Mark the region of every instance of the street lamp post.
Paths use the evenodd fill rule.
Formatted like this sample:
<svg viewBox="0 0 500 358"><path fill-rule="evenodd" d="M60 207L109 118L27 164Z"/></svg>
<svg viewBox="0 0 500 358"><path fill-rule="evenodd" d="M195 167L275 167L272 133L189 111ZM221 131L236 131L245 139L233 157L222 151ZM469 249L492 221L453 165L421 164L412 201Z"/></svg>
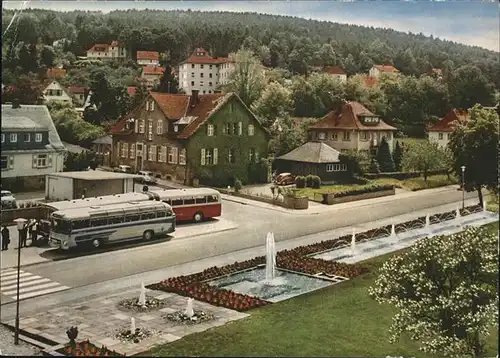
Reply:
<svg viewBox="0 0 500 358"><path fill-rule="evenodd" d="M465 194L465 178L464 176L466 167L464 164L462 167L461 165L462 177L462 209L464 209L465 205L464 206Z"/></svg>
<svg viewBox="0 0 500 358"><path fill-rule="evenodd" d="M16 223L18 231L18 252L17 275L17 284L16 307L15 331L15 337L14 344L17 345L19 344L19 300L20 280L20 276L21 254L21 244L22 240L21 239L24 234L25 225L27 220L23 218L19 218L14 220Z"/></svg>

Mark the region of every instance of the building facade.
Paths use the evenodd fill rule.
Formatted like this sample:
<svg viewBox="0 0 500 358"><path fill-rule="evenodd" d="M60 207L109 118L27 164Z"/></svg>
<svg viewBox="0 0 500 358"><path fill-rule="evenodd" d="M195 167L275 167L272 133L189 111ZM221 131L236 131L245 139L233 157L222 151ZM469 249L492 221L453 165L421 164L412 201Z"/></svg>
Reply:
<svg viewBox="0 0 500 358"><path fill-rule="evenodd" d="M212 94L221 85L227 84L230 78L230 75L234 69L234 63L228 58L219 57L219 58L210 56L207 51L202 48L197 48L190 57L179 65L178 75L179 87L186 93L191 93L192 90L198 90L200 94Z"/></svg>
<svg viewBox="0 0 500 358"><path fill-rule="evenodd" d="M154 65L147 65L143 68L142 72L141 79L144 83L146 86L148 90L152 89L155 85L159 83L161 77L164 73L165 72L165 68L160 66Z"/></svg>
<svg viewBox="0 0 500 358"><path fill-rule="evenodd" d="M343 69L341 67L337 66L325 66L322 72L326 73L333 77L334 78L338 79L339 81L343 83L347 82L347 75Z"/></svg>
<svg viewBox="0 0 500 358"><path fill-rule="evenodd" d="M104 60L123 59L127 58L127 51L125 47L120 45L119 41L114 41L109 44L96 44L91 48L87 52L87 60Z"/></svg>
<svg viewBox="0 0 500 358"><path fill-rule="evenodd" d="M397 129L385 123L378 115L374 114L358 102L352 101L345 101L338 110L334 110L328 113L316 124L309 128L310 139L322 142L339 151L356 150L368 155L370 150L379 145L383 137L387 140L390 149L393 150L394 133Z"/></svg>
<svg viewBox="0 0 500 358"><path fill-rule="evenodd" d="M199 95L197 91L193 91L191 95L177 94L150 93L141 105L119 122L111 131L113 139L113 165L130 165L135 171L148 170L163 178L191 185L197 181L211 185L227 185L236 178L246 182L257 182L267 177L267 168L263 169L261 159L267 157L268 134L253 114L243 103L235 93Z"/></svg>
<svg viewBox="0 0 500 358"><path fill-rule="evenodd" d="M458 123L464 123L469 120L469 116L468 111L465 111L456 109L452 109L437 123L427 128L429 142L430 141L436 142L440 148L445 148L448 144L452 133Z"/></svg>
<svg viewBox="0 0 500 358"><path fill-rule="evenodd" d="M153 65L159 65L159 53L154 51L137 51L136 56L137 64L142 65L140 66Z"/></svg>
<svg viewBox="0 0 500 358"><path fill-rule="evenodd" d="M95 139L91 145L91 150L97 154L98 165L111 166L112 157L112 137L109 135L103 137Z"/></svg>
<svg viewBox="0 0 500 358"><path fill-rule="evenodd" d="M374 65L369 71L369 75L370 77L379 78L382 73L389 74L397 74L400 72L394 66L390 65Z"/></svg>
<svg viewBox="0 0 500 358"><path fill-rule="evenodd" d="M42 184L46 174L62 171L64 166L64 156L66 150L60 139L47 107L43 105L15 105L2 105L1 138L1 171L3 187L30 187L38 182Z"/></svg>
<svg viewBox="0 0 500 358"><path fill-rule="evenodd" d="M44 100L45 103L52 101L56 101L65 103L74 104L72 99L69 91L65 88L57 81L53 80L46 87L43 92Z"/></svg>

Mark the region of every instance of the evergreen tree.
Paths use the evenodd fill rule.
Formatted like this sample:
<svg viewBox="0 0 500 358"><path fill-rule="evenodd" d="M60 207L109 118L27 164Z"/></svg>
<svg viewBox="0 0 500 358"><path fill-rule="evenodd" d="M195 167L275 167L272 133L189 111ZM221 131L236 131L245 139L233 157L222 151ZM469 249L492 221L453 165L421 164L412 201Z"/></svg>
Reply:
<svg viewBox="0 0 500 358"><path fill-rule="evenodd" d="M389 145L387 141L384 136L381 142L377 152L377 159L376 157L381 172L393 172L395 171L395 167L392 155L390 151Z"/></svg>
<svg viewBox="0 0 500 358"><path fill-rule="evenodd" d="M380 169L378 164L374 157L371 157L370 164L368 170L370 173L374 174L378 174L380 173Z"/></svg>
<svg viewBox="0 0 500 358"><path fill-rule="evenodd" d="M179 85L178 81L175 77L172 72L172 68L167 64L165 67L165 70L162 76L161 76L159 84L156 86L154 90L155 92L166 93L174 94L179 93Z"/></svg>
<svg viewBox="0 0 500 358"><path fill-rule="evenodd" d="M400 146L399 141L396 141L396 144L393 157L396 171L401 171L401 163L403 151L403 148Z"/></svg>

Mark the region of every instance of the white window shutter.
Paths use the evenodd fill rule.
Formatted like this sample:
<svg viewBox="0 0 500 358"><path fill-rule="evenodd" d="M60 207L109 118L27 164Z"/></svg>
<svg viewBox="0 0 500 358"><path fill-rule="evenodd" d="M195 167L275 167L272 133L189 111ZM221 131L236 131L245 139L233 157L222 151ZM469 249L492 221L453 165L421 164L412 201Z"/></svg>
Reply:
<svg viewBox="0 0 500 358"><path fill-rule="evenodd" d="M52 156L50 153L48 156L48 167L52 167Z"/></svg>
<svg viewBox="0 0 500 358"><path fill-rule="evenodd" d="M149 111L149 102L147 99L146 104L146 111Z"/></svg>
<svg viewBox="0 0 500 358"><path fill-rule="evenodd" d="M178 162L178 148L174 147L172 148L173 150L173 164L177 164Z"/></svg>
<svg viewBox="0 0 500 358"><path fill-rule="evenodd" d="M218 164L218 148L214 148L213 151L213 163L214 165Z"/></svg>
<svg viewBox="0 0 500 358"><path fill-rule="evenodd" d="M241 137L242 133L242 122L238 122L238 135L240 135Z"/></svg>
<svg viewBox="0 0 500 358"><path fill-rule="evenodd" d="M37 155L33 155L33 160L32 167L35 168L37 167Z"/></svg>
<svg viewBox="0 0 500 358"><path fill-rule="evenodd" d="M205 149L201 149L201 165L204 166L205 164Z"/></svg>
<svg viewBox="0 0 500 358"><path fill-rule="evenodd" d="M150 111L154 111L155 103L154 101L151 101L150 106Z"/></svg>
<svg viewBox="0 0 500 358"><path fill-rule="evenodd" d="M134 132L137 133L138 133L138 120L134 120Z"/></svg>

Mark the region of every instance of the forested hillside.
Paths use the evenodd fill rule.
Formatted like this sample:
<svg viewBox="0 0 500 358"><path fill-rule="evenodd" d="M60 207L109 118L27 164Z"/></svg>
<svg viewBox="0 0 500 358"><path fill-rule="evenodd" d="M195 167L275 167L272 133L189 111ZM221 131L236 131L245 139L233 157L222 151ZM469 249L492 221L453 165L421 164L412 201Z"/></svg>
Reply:
<svg viewBox="0 0 500 358"><path fill-rule="evenodd" d="M442 69L446 74L463 65L476 65L486 77L496 88L500 88L500 72L498 53L477 47L473 47L417 35L388 30L302 19L292 17L245 13L185 11L136 10L116 11L106 14L92 12L74 11L65 13L33 9L24 12L15 26L15 31L9 31L4 38L4 47L11 42L35 43L40 37L44 44L51 45L54 40L65 38L72 41L63 49L76 55L84 55L86 50L96 43L108 43L117 39L126 45L133 55L138 50L154 50L168 53L170 62L174 65L185 58L195 47L202 46L210 50L214 56L224 56L237 50L243 44L259 55L266 66L288 68L292 73L305 74L311 66L334 65L342 66L349 75L366 71L374 64L393 64L405 75L419 75L427 72L433 67ZM2 29L3 32L14 15L13 11L3 10Z"/></svg>

